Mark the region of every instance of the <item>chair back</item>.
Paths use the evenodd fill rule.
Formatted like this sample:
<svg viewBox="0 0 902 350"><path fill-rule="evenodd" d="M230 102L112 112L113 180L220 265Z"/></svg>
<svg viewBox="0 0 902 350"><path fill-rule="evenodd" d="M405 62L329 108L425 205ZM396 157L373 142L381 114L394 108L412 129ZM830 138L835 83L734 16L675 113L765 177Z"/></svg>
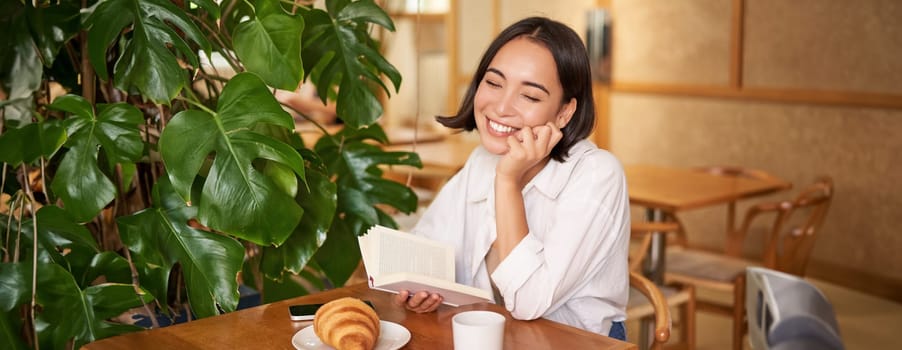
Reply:
<svg viewBox="0 0 902 350"><path fill-rule="evenodd" d="M681 228L678 222L631 222L630 242L638 242L635 247L631 247L629 255L629 267L630 271L641 272L643 263L646 263L646 257L647 253L651 247L652 239L652 235L656 232L660 232L666 234L674 234L680 231Z"/></svg>
<svg viewBox="0 0 902 350"><path fill-rule="evenodd" d="M762 170L738 166L724 166L719 165L715 166L696 167L695 171L704 172L713 175L728 177L734 177L751 179L768 180L778 179L774 175ZM735 230L736 206L736 201L731 201L727 203L726 226L726 232L731 232Z"/></svg>
<svg viewBox="0 0 902 350"><path fill-rule="evenodd" d="M844 348L841 339L838 326L832 306L825 296L815 287L799 277L765 268L749 267L746 271L746 293L745 304L747 315L748 331L751 348L755 350L776 349L806 349L839 350Z"/></svg>
<svg viewBox="0 0 902 350"><path fill-rule="evenodd" d="M830 206L834 191L832 179L826 176L817 179L814 183L806 187L792 200L759 204L749 208L741 226L734 234L734 239L740 241L744 240L751 225L758 218L766 214L773 214L773 221L765 234L762 261L766 267L800 276L803 276L818 233L823 223Z"/></svg>
<svg viewBox="0 0 902 350"><path fill-rule="evenodd" d="M638 291L648 299L654 310L654 342L650 349L661 349L664 343L669 340L672 323L669 307L667 301L662 293L655 284L636 271L630 271L630 287Z"/></svg>

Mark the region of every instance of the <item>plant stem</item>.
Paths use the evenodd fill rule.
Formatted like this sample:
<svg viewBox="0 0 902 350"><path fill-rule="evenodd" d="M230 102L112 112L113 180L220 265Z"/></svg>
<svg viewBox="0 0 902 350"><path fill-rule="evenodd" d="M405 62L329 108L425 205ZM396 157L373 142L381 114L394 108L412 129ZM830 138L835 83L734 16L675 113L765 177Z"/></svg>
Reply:
<svg viewBox="0 0 902 350"><path fill-rule="evenodd" d="M191 89L183 89L189 96L190 94L191 100L183 97L175 97L178 99L186 102L210 114L216 114L216 112L207 107L200 102L198 97L194 93Z"/></svg>
<svg viewBox="0 0 902 350"><path fill-rule="evenodd" d="M230 50L228 50L228 47L221 37L217 34L218 32L212 28L204 21L196 15L189 13L186 14L193 19L202 26L210 33L210 37L214 39L219 45L221 49L220 52L235 72L241 71L241 66L235 58L230 55Z"/></svg>
<svg viewBox="0 0 902 350"><path fill-rule="evenodd" d="M24 210L25 206L23 202L27 199L30 203L32 219L32 280L29 316L34 334L35 349L40 349L37 333L35 318L35 314L37 310L36 296L37 286L38 249L38 239L39 241L37 226L38 222L38 218L34 209L35 203L33 195L31 191L30 180L27 169L24 163L21 165L23 175L25 192L20 196L19 221L18 219L19 231L19 237L21 237L21 226L24 216ZM16 258L14 262L18 262L18 244L19 238L17 238Z"/></svg>
<svg viewBox="0 0 902 350"><path fill-rule="evenodd" d="M18 263L20 258L20 246L22 234L22 218L24 214L24 201L21 190L16 192L16 198L14 202L14 206L11 207L10 216L14 216L14 211L19 209L19 214L17 222L17 232L12 262L14 263Z"/></svg>
<svg viewBox="0 0 902 350"><path fill-rule="evenodd" d="M237 0L225 0L230 2L228 4L220 14L220 19L219 23L220 31L228 40L230 42L232 41L230 34L226 29L225 24L225 20L230 12L234 9Z"/></svg>
<svg viewBox="0 0 902 350"><path fill-rule="evenodd" d="M135 266L131 256L129 247L123 243L123 250L131 272L132 284L135 291L139 296L142 292L140 288L140 281L138 272ZM152 324L152 328L160 328L159 323L155 312L144 302L142 297L142 304L146 312L150 318Z"/></svg>
<svg viewBox="0 0 902 350"><path fill-rule="evenodd" d="M95 72L90 62L87 40L87 32L83 30L79 34L80 38L81 52L82 57L81 58L81 80L83 96L91 105L94 105L96 100L96 91L94 82L95 78ZM87 0L82 0L81 6L83 9L87 7Z"/></svg>
<svg viewBox="0 0 902 350"><path fill-rule="evenodd" d="M11 223L12 215L9 215L5 234L5 241L2 250L3 255L1 257L0 261L4 262L4 263L8 262L9 256L9 240L11 233ZM2 194L2 189L5 188L6 179L6 175L8 164L4 162L2 168L2 173L0 173L0 194ZM2 128L0 128L0 132L2 132ZM12 211L9 212L12 213Z"/></svg>

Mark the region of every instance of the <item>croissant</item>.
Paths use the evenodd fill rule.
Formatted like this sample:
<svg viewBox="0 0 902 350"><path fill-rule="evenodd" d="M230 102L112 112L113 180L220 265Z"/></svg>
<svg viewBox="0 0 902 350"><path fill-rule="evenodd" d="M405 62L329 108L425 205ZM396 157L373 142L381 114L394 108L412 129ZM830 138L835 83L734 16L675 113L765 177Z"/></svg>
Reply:
<svg viewBox="0 0 902 350"><path fill-rule="evenodd" d="M372 350L376 345L380 331L380 324L379 317L372 308L357 298L347 297L331 301L323 305L316 313L314 317L314 332L322 342L339 350Z"/></svg>

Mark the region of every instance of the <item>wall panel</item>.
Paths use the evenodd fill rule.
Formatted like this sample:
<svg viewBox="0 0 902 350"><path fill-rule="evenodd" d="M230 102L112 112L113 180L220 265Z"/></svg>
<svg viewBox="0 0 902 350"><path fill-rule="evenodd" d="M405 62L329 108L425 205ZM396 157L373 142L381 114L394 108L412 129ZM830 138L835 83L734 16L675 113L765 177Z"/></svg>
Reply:
<svg viewBox="0 0 902 350"><path fill-rule="evenodd" d="M612 97L611 141L613 153L625 163L641 163L686 166L721 164L735 164L763 169L793 182L797 191L820 174L832 175L836 185L836 195L823 231L816 244L812 259L822 264L836 265L874 273L896 280L902 280L902 259L896 258L902 242L898 229L902 207L902 187L898 182L902 169L902 138L897 137L902 127L901 110L833 107L632 94L614 93ZM693 244L714 248L723 245L724 207L682 214ZM790 191L768 199L778 199L795 192Z"/></svg>
<svg viewBox="0 0 902 350"><path fill-rule="evenodd" d="M902 44L902 26L898 25L902 14L902 2L895 0L876 0L851 2L844 0L805 0L795 1L773 0L746 1L746 11L744 48L744 82L750 87L786 88L867 92L902 94L902 60L899 55Z"/></svg>
<svg viewBox="0 0 902 350"><path fill-rule="evenodd" d="M902 2L890 0L845 1L841 0L738 0L730 1L690 0L677 2L613 0L615 15L613 84L610 109L611 149L624 163L643 163L685 166L725 164L760 168L792 181L798 189L819 174L830 174L836 182L837 192L822 235L817 242L809 269L812 276L902 301L902 236L897 233L902 224L902 155L902 59ZM715 248L723 244L724 209L718 208L690 212L684 216L694 244ZM728 85L730 41L742 56L741 85ZM733 4L743 5L736 19L742 21L743 35L728 39Z"/></svg>
<svg viewBox="0 0 902 350"><path fill-rule="evenodd" d="M614 20L613 75L617 81L662 83L669 84L728 85L729 79L731 18L732 2L721 0L665 1L632 0L630 1L613 1Z"/></svg>

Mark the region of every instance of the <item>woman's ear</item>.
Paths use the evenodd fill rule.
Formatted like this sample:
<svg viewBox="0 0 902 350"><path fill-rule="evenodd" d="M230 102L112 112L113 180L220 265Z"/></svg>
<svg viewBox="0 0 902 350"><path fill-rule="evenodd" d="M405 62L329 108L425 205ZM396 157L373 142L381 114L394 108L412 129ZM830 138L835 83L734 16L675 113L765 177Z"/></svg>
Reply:
<svg viewBox="0 0 902 350"><path fill-rule="evenodd" d="M569 122L572 118L574 114L577 107L577 102L576 98L571 98L569 102L561 106L555 121L556 126L560 129L563 129Z"/></svg>

